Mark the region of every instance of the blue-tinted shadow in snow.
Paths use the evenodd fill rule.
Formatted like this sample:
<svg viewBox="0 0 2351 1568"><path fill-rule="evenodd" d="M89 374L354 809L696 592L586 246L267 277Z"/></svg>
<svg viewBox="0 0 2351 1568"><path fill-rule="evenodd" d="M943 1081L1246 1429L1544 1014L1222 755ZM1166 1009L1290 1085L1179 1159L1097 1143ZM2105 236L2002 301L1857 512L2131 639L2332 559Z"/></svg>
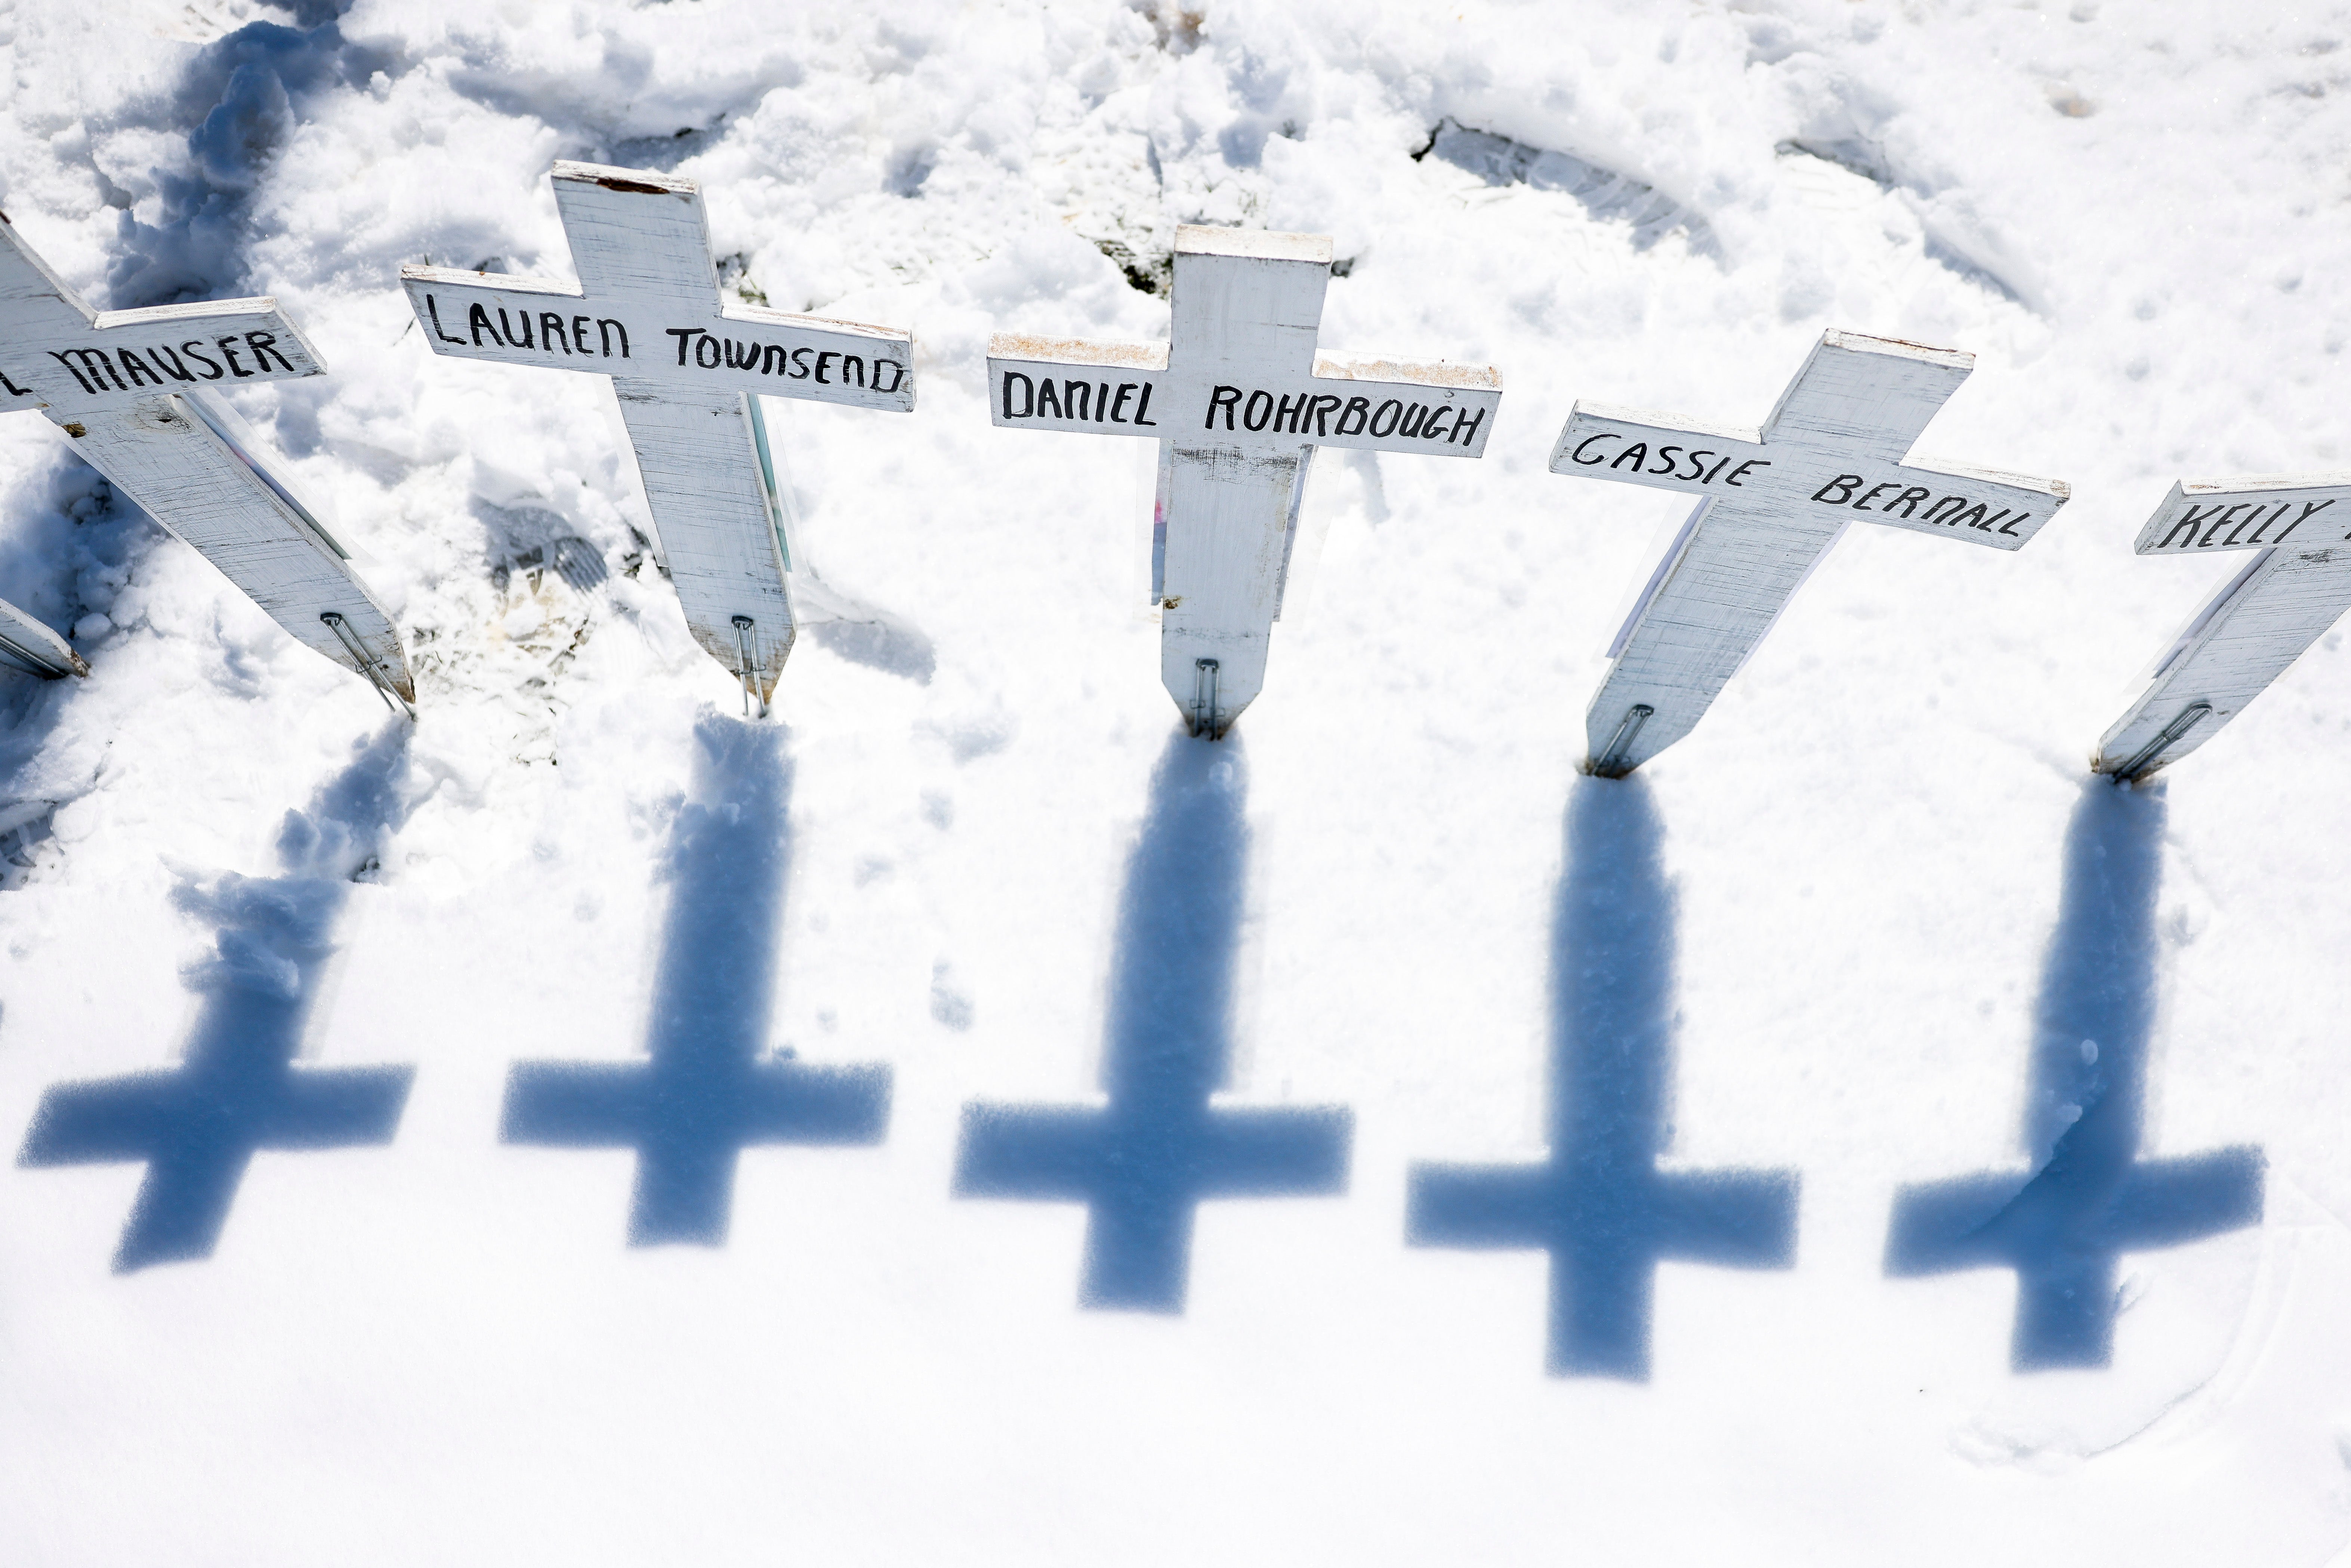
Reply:
<svg viewBox="0 0 2351 1568"><path fill-rule="evenodd" d="M674 884L654 990L646 1063L534 1061L517 1063L509 1076L501 1135L507 1143L574 1149L631 1147L638 1154L628 1235L630 1244L723 1244L727 1235L737 1155L745 1146L762 1145L874 1145L883 1141L892 1083L887 1066L814 1067L767 1054L767 1040L789 861L789 768L780 726L747 724L711 713L695 727L696 765L691 796L674 825L667 872Z"/></svg>
<svg viewBox="0 0 2351 1568"><path fill-rule="evenodd" d="M212 1255L244 1174L256 1151L311 1151L391 1143L411 1087L412 1066L328 1069L293 1067L331 947L331 929L353 880L372 874L383 840L402 822L418 798L408 790L407 748L412 726L392 721L304 812L288 811L277 846L287 874L265 880L225 874L205 888L183 888L181 905L217 926L216 956L189 973L190 985L206 996L182 1067L53 1088L43 1097L19 1158L26 1167L142 1160L148 1167L114 1260L117 1272Z"/></svg>
<svg viewBox="0 0 2351 1568"><path fill-rule="evenodd" d="M1116 943L1104 1066L1107 1103L1099 1108L974 1104L966 1107L956 1187L958 1197L1085 1203L1090 1210L1080 1300L1089 1307L1179 1312L1185 1307L1195 1209L1203 1200L1336 1195L1344 1192L1353 1120L1345 1108L1277 1109L1212 1106L1211 1094L1227 1084L1233 966L1241 924L1247 852L1239 743L1194 740L1176 734L1161 758L1140 843L1130 862Z"/></svg>
<svg viewBox="0 0 2351 1568"><path fill-rule="evenodd" d="M1673 1069L1675 904L1659 865L1660 824L1643 781L1578 779L1567 811L1565 862L1552 938L1552 1028L1547 1163L1529 1166L1420 1165L1411 1176L1406 1234L1415 1246L1545 1250L1550 1256L1548 1368L1554 1375L1595 1375L1645 1381L1651 1368L1650 1327L1655 1270L1661 1258L1745 1268L1786 1268L1793 1259L1797 1180L1792 1173L1748 1170L1667 1173L1657 1171Z"/></svg>
<svg viewBox="0 0 2351 1568"><path fill-rule="evenodd" d="M2020 1286L2011 1358L2016 1370L2105 1366L2111 1360L2119 1253L2172 1246L2257 1223L2262 1212L2263 1157L2258 1147L2237 1147L2156 1163L2137 1160L2148 1047L2156 1000L2156 915L2164 810L2161 796L2097 778L2085 784L2068 832L2061 915L2046 959L2037 1022L2026 1140L2032 1166L2027 1173L1964 1178L1904 1188L1893 1207L1886 1272L1900 1278L1997 1266L2016 1270Z"/></svg>

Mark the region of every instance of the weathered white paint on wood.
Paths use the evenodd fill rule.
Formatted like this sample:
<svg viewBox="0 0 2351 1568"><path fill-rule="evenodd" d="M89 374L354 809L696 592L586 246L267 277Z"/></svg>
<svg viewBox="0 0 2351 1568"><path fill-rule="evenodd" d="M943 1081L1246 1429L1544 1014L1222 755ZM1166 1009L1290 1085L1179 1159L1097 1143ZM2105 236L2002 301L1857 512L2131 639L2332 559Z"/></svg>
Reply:
<svg viewBox="0 0 2351 1568"><path fill-rule="evenodd" d="M13 665L51 680L69 675L87 675L89 668L65 640L40 621L5 601L0 599L0 669Z"/></svg>
<svg viewBox="0 0 2351 1568"><path fill-rule="evenodd" d="M580 284L417 267L402 267L402 283L434 351L459 357L611 376L667 566L693 634L705 652L768 701L797 634L786 575L791 559L785 521L759 458L758 393L904 412L914 406L911 337L907 332L722 302L698 185L658 173L566 162L555 164L551 181Z"/></svg>
<svg viewBox="0 0 2351 1568"><path fill-rule="evenodd" d="M262 444L214 388L323 374L318 353L268 298L96 313L55 276L5 219L0 217L0 411L37 408L72 439L75 450L170 531L198 550L299 642L413 701L413 687L395 629L350 562L350 557L265 458Z"/></svg>
<svg viewBox="0 0 2351 1568"><path fill-rule="evenodd" d="M2255 556L2200 607L2152 664L2140 695L2099 741L2095 769L2137 779L2178 760L2210 739L2351 607L2351 473L2179 482L2137 538L2138 555L2190 555L2250 549Z"/></svg>
<svg viewBox="0 0 2351 1568"><path fill-rule="evenodd" d="M1279 615L1305 475L1315 445L1473 457L1482 455L1500 397L1500 374L1490 367L1319 354L1316 342L1332 251L1328 238L1186 225L1175 245L1171 343L1132 346L999 334L990 340L988 365L992 418L998 425L1160 439L1165 457L1154 576L1163 622L1163 682L1196 733L1221 735L1262 688L1271 626Z"/></svg>
<svg viewBox="0 0 2351 1568"><path fill-rule="evenodd" d="M1621 776L1687 734L1760 642L1815 565L1854 517L2012 551L2046 523L2069 493L2064 484L1906 455L1928 422L1971 370L1971 355L1833 331L1817 345L1761 431L1706 425L1658 413L1577 403L1552 454L1552 470L1684 491L1702 497L1611 645L1612 667L1586 712L1587 744L1593 771Z"/></svg>

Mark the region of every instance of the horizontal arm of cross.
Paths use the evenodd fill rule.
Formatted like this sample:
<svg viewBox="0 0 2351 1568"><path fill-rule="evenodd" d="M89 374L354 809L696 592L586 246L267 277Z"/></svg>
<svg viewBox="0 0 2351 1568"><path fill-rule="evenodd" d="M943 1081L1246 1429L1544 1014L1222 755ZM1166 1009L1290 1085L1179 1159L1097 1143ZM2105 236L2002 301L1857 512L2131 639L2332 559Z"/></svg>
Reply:
<svg viewBox="0 0 2351 1568"><path fill-rule="evenodd" d="M1470 457L1481 456L1503 389L1499 371L1492 367L1396 360L1378 357L1326 354L1318 357L1310 382L1322 404L1343 399L1329 409L1320 406L1305 416L1314 422L1316 444ZM1228 402L1238 406L1243 424L1249 422L1258 393L1252 389ZM1211 402L1208 415L1212 427L1221 413L1229 428L1230 412ZM1281 423L1278 404L1273 423Z"/></svg>
<svg viewBox="0 0 2351 1568"><path fill-rule="evenodd" d="M2136 554L2188 554L2273 548L2286 543L2333 545L2351 538L2351 473L2323 473L2177 483L2136 538Z"/></svg>
<svg viewBox="0 0 2351 1568"><path fill-rule="evenodd" d="M1555 447L1550 464L1551 472L1614 479L1701 495L1719 495L1750 487L1761 488L1777 455L1767 451L1756 430L1701 425L1659 413L1577 402Z"/></svg>
<svg viewBox="0 0 2351 1568"><path fill-rule="evenodd" d="M1695 423L1652 412L1577 402L1552 453L1552 470L1715 497L1719 502L1806 515L1856 512L1874 522L2011 550L2019 548L2044 525L2070 493L2064 483L1968 467L1917 456L1895 464L1872 456L1817 452L1809 444L1761 442L1756 431Z"/></svg>
<svg viewBox="0 0 2351 1568"><path fill-rule="evenodd" d="M998 333L992 336L987 350L990 404L994 424L1059 431L1131 434L1163 439L1171 435L1168 345L1102 342Z"/></svg>
<svg viewBox="0 0 2351 1568"><path fill-rule="evenodd" d="M629 300L592 298L577 287L545 280L407 265L401 277L427 343L438 354L506 363L589 371L708 391L743 392L907 413L914 406L911 335L904 331L748 307L700 314Z"/></svg>
<svg viewBox="0 0 2351 1568"><path fill-rule="evenodd" d="M1500 396L1499 373L1488 368L1324 355L1306 377L1231 365L1169 368L1167 346L1102 343L998 333L988 350L991 418L999 426L1144 436L1186 444L1290 449L1310 444L1470 457L1481 455Z"/></svg>
<svg viewBox="0 0 2351 1568"><path fill-rule="evenodd" d="M0 214L0 410L48 406L68 411L120 407L143 394L210 383L291 379L320 373L324 368L315 350L269 298L182 304L100 313L91 310Z"/></svg>
<svg viewBox="0 0 2351 1568"><path fill-rule="evenodd" d="M124 407L160 392L297 379L323 373L325 366L314 349L269 297L100 313L85 326L60 316L39 319L0 334L0 409L47 406L68 413Z"/></svg>

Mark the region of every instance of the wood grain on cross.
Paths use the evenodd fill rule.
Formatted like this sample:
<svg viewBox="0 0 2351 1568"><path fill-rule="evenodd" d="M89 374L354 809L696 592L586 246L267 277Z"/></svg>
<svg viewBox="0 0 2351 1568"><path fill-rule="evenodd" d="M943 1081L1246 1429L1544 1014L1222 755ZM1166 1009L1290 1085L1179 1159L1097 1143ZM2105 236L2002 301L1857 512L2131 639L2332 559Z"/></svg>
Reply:
<svg viewBox="0 0 2351 1568"><path fill-rule="evenodd" d="M2099 743L2094 768L2128 779L2141 778L2199 747L2282 674L2351 604L2351 473L2178 482L2138 536L2134 549L2140 555L2195 555L2253 550L2252 559L2201 606L2155 662L2138 695Z"/></svg>
<svg viewBox="0 0 2351 1568"><path fill-rule="evenodd" d="M216 390L323 374L319 355L271 298L259 298L98 313L59 279L0 215L0 412L38 409L71 438L73 450L171 532L195 549L298 641L413 703L413 685L391 619L353 570L349 554L261 455L262 446Z"/></svg>
<svg viewBox="0 0 2351 1568"><path fill-rule="evenodd" d="M1834 331L1824 334L1761 430L1703 425L1644 411L1577 403L1552 455L1552 471L1676 489L1702 497L1610 647L1611 669L1585 715L1591 768L1604 776L1622 776L1688 733L1765 634L1812 569L1855 516L1881 524L2013 551L2043 527L2070 493L2064 484L1907 455L1926 425L1970 371L1971 355Z"/></svg>
<svg viewBox="0 0 2351 1568"><path fill-rule="evenodd" d="M1315 445L1473 457L1482 455L1500 394L1500 375L1493 368L1317 353L1317 338L1332 253L1329 238L1185 225L1175 244L1170 343L1129 345L997 334L987 350L992 420L1001 426L1158 438L1169 459L1164 497L1166 549L1158 581L1164 683L1195 733L1220 736L1262 688L1271 624L1279 618L1308 462Z"/></svg>
<svg viewBox="0 0 2351 1568"><path fill-rule="evenodd" d="M697 183L652 172L558 162L551 181L580 283L407 266L401 277L432 350L454 357L608 375L632 444L663 554L695 642L767 703L791 649L796 629L786 576L792 563L771 470L761 455L758 393L903 412L914 406L910 333L722 301Z"/></svg>

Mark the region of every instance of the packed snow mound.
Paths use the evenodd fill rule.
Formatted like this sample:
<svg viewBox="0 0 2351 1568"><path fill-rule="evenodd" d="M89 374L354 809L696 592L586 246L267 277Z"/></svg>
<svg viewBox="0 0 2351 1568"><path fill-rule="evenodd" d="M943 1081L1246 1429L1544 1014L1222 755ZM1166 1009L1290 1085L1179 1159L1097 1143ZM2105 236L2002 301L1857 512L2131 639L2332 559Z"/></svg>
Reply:
<svg viewBox="0 0 2351 1568"><path fill-rule="evenodd" d="M2129 541L2177 477L2341 468L2351 10L1769 0L1742 5L904 5L49 4L0 17L0 208L77 290L110 308L274 294L331 373L235 394L397 619L420 692L411 729L111 492L36 413L0 418L0 596L71 638L90 676L0 687L0 1528L25 1563L407 1563L450 1549L484 1560L1128 1563L2325 1563L2351 1535L2351 1179L2344 1071L2351 664L2332 632L2210 747L2136 794L2086 772L2133 676L2231 565L2134 559ZM1326 349L1502 367L1504 400L1481 462L1333 453L1316 465L1264 695L1220 745L1186 740L1158 682L1149 444L996 431L984 402L990 332L1161 341L1178 224L1329 235ZM687 635L604 384L432 356L396 282L404 263L569 278L547 172L560 158L655 169L700 183L723 286L741 300L914 329L922 401L910 416L769 400L812 617L764 724ZM1607 642L1687 504L1547 473L1549 445L1578 397L1751 427L1828 329L1970 350L1977 367L1921 444L2071 484L2074 500L2016 555L1852 529L1695 732L1627 781L1577 776Z"/></svg>

